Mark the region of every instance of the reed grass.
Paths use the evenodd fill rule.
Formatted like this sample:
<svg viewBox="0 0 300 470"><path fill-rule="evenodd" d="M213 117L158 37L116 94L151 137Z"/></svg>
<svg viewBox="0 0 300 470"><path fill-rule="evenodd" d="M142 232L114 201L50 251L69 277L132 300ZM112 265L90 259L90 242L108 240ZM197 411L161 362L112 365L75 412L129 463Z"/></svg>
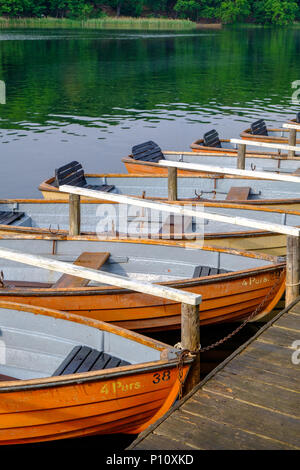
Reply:
<svg viewBox="0 0 300 470"><path fill-rule="evenodd" d="M54 28L75 29L103 29L150 30L182 30L193 29L197 26L195 23L189 20L182 20L162 18L143 18L121 17L117 18L113 17L106 17L94 19L79 20L52 18L53 17L39 18L8 18L0 17L0 28L25 28L50 29Z"/></svg>

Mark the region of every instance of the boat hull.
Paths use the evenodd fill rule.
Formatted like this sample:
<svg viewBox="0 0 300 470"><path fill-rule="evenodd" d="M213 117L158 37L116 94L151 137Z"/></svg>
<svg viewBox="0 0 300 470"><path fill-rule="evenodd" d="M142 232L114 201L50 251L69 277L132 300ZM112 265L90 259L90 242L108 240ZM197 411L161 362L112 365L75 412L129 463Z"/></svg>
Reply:
<svg viewBox="0 0 300 470"><path fill-rule="evenodd" d="M85 381L75 376L70 380L57 380L50 383L42 380L40 386L32 384L22 387L15 381L15 387L7 387L7 391L0 389L0 445L19 444L104 434L123 433L138 434L162 416L173 404L178 394L180 387L178 376L177 363L172 366L148 366L148 371L134 373L134 372L111 378L100 377ZM189 366L183 365L183 379L185 379Z"/></svg>
<svg viewBox="0 0 300 470"><path fill-rule="evenodd" d="M299 191L296 183L292 183L287 186L282 182L264 180L260 180L253 178L249 178L211 174L201 178L197 177L192 177L185 175L178 179L178 200L174 203L189 204L195 204L199 203L201 205L205 202L213 202L225 204L246 204L263 206L267 208L284 208L292 210L300 210L300 197L297 197ZM151 174L146 175L142 174L112 174L108 175L94 174L87 174L86 177L89 184L99 184L99 182L116 185L116 193L123 194L160 201L167 200L167 179L163 176ZM53 185L54 178L50 178L39 185L39 189L46 200L67 202L69 199L69 194L59 192L57 188ZM249 199L233 199L226 199L229 189L234 186L250 186L254 189L255 195ZM107 201L92 199L94 202L107 204ZM83 198L83 201L91 202L90 198Z"/></svg>
<svg viewBox="0 0 300 470"><path fill-rule="evenodd" d="M242 132L241 132L240 136L242 139L249 140L253 140L259 142L286 144L288 143L289 130L282 129L273 128L275 129L267 129L268 135L260 135L252 134L251 129L249 128ZM300 139L296 139L296 144L300 143Z"/></svg>
<svg viewBox="0 0 300 470"><path fill-rule="evenodd" d="M300 157L298 156L292 159L282 156L261 155L255 154L251 155L247 153L246 162L246 170L256 169L258 171L271 171L277 173L281 172L284 174L289 173L293 174L300 166ZM191 156L187 153L183 154L183 158L179 160L179 157L175 158L170 158L171 161L181 161L191 163L224 167L237 169L237 152L230 154L221 152L218 154L209 153L201 155L197 154ZM168 168L163 167L158 163L147 161L137 161L130 157L121 159L130 175L139 175L168 176ZM178 176L185 176L193 177L197 176L208 177L209 173L202 171L193 171L177 169Z"/></svg>
<svg viewBox="0 0 300 470"><path fill-rule="evenodd" d="M106 369L70 374L27 379L0 378L0 441L0 445L21 444L103 434L123 433L138 434L158 419L172 406L183 384L192 361L192 357L185 358L182 363L182 376L179 380L177 357L173 351L169 359L169 352L175 349L157 341L102 323L57 311L32 307L14 303L0 302L0 310L8 309L3 318L4 335L8 331L8 336L14 333L19 337L23 332L33 339L31 345L27 347L27 354L35 352L36 363L39 362L41 354L50 358L54 352L50 345L54 342L60 343L56 352L59 357L59 350L64 340L63 331L69 335L67 340L72 341L72 333L78 342L79 329L86 336L88 328L89 334L79 341L93 341L92 329L104 330L108 335L113 334L123 337L125 342L139 343L141 348L150 347L157 351L158 360L149 359L143 362ZM8 364L18 365L18 354L25 354L21 346L18 350L18 338L13 349L15 359L9 354ZM42 330L44 316L51 316L48 329ZM43 346L33 338L40 334L45 335ZM22 327L15 325L13 318L16 313L20 314L20 323ZM12 342L8 339L8 350L12 352ZM25 319L29 312L31 324ZM70 323L66 328L65 323Z"/></svg>
<svg viewBox="0 0 300 470"><path fill-rule="evenodd" d="M151 296L112 287L99 288L95 287L84 287L86 288L74 289L5 288L0 289L0 300L23 303L38 306L62 310L89 318L105 321L127 329L146 332L179 329L181 325L181 305L176 302L160 299ZM219 275L165 283L163 284L202 295L202 302L200 306L200 321L202 325L239 321L250 315L257 308L257 314L253 320L261 318L269 313L276 305L285 291L285 263ZM268 301L260 308L258 308L272 289L272 294Z"/></svg>

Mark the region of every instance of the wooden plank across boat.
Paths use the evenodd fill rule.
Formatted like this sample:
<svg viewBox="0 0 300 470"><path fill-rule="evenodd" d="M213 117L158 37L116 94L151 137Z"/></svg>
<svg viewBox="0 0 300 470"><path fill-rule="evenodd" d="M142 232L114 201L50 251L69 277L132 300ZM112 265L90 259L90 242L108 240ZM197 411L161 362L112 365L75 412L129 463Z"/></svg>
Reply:
<svg viewBox="0 0 300 470"><path fill-rule="evenodd" d="M3 236L17 237L21 238L32 237L54 240L72 240L76 239L96 241L107 237L117 238L124 238L128 237L155 241L166 239L175 244L179 241L187 241L201 245L204 239L205 244L227 248L261 252L278 256L283 256L286 252L286 236L261 230L240 227L224 222L210 220L198 221L193 217L172 216L155 214L143 209L134 214L127 214L126 220L120 219L122 213L118 204L101 204L93 200L81 203L81 234L75 237L69 235L69 204L62 201L36 199L30 200L14 199L0 200L0 211L15 215L14 220L8 225L0 223L0 241ZM242 217L260 221L300 227L300 211L291 211L244 204L228 204L204 202L202 211L217 214L222 214L231 218Z"/></svg>
<svg viewBox="0 0 300 470"><path fill-rule="evenodd" d="M82 253L110 253L109 259L100 267L105 272L124 275L130 278L148 281L202 295L203 300L200 309L201 324L210 324L228 321L239 321L257 309L256 320L269 313L278 302L285 290L285 260L274 256L220 248L204 247L200 249L194 245L183 241L156 240L118 239L96 240L91 237L74 237L62 241L59 236L47 236L41 235L22 235L17 237L3 236L0 244L1 248L19 249L28 253L45 255L52 259L74 263ZM0 269L3 273L3 278L0 284L0 300L13 301L71 312L87 317L110 322L119 326L140 331L150 331L175 329L180 328L180 304L175 301L160 299L127 290L94 283L81 287L68 285L65 289L56 286L61 275L47 270L43 270L7 260L0 260ZM264 298L271 293L270 298Z"/></svg>
<svg viewBox="0 0 300 470"><path fill-rule="evenodd" d="M181 386L178 373L178 355L180 351L157 341L106 323L59 311L17 303L0 301L1 358L0 367L0 444L19 444L87 436L98 434L123 433L139 433L162 416L173 405ZM192 360L191 356L183 359L182 372L184 381Z"/></svg>
<svg viewBox="0 0 300 470"><path fill-rule="evenodd" d="M183 203L202 203L206 201L212 201L225 203L230 202L268 206L284 207L291 209L300 209L300 195L298 183L289 183L288 185L282 181L270 181L248 177L208 173L205 177L191 176L183 176L178 179L178 200ZM168 198L168 182L166 177L151 175L105 174L86 174L85 177L87 186L100 186L104 185L111 188L109 193L123 194L146 198L150 198L154 200L162 200ZM41 183L39 187L45 199L68 200L69 196L59 192L55 182L55 176ZM234 200L227 198L232 188L241 187L251 187L248 195L248 199L238 198Z"/></svg>

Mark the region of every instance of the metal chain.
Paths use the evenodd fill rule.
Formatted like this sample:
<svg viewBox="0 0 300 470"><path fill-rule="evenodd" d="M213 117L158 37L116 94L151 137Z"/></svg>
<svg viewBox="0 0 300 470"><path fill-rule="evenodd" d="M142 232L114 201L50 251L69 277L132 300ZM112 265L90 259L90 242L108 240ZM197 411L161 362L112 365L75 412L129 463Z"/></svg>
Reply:
<svg viewBox="0 0 300 470"><path fill-rule="evenodd" d="M230 333L221 339L217 341L211 345L201 348L200 346L199 351L200 352L204 352L214 348L222 344L231 338L244 328L248 322L252 320L263 308L273 293L280 283L284 273L285 273L285 269L283 269L278 279L269 291L262 301L250 315L245 319L243 323Z"/></svg>
<svg viewBox="0 0 300 470"><path fill-rule="evenodd" d="M179 363L180 365L187 352L194 355L200 352L205 352L209 350L213 349L222 344L230 339L244 328L248 322L252 320L262 309L280 283L283 276L285 272L285 269L283 269L277 281L273 285L267 294L261 302L256 308L237 328L227 335L221 339L210 345L202 348L200 347L198 351L192 351L184 350L180 353L179 358ZM176 343L175 347L180 347L180 343Z"/></svg>
<svg viewBox="0 0 300 470"><path fill-rule="evenodd" d="M180 385L178 397L180 401L181 400L183 391L183 387L184 383L183 378L183 372L184 358L189 355L190 355L190 351L186 349L184 350L182 350L178 356L178 362L177 366L178 374L178 378Z"/></svg>

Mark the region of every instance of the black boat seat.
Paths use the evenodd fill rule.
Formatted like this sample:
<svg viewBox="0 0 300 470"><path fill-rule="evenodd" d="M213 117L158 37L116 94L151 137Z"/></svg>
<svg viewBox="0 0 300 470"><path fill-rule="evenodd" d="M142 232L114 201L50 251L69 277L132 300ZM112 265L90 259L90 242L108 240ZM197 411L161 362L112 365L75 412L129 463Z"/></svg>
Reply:
<svg viewBox="0 0 300 470"><path fill-rule="evenodd" d="M261 135L268 136L268 134L266 124L264 120L262 119L260 119L251 124L251 133L254 135Z"/></svg>
<svg viewBox="0 0 300 470"><path fill-rule="evenodd" d="M216 130L214 128L213 130L206 132L203 137L204 145L204 146L209 147L214 147L221 148L222 146L220 141L219 136Z"/></svg>
<svg viewBox="0 0 300 470"><path fill-rule="evenodd" d="M55 170L55 186L58 187L65 184L68 185L80 187L87 189L91 189L96 190L107 192L111 191L116 186L112 185L108 185L104 184L100 185L91 185L87 184L82 166L78 161L73 161Z"/></svg>
<svg viewBox="0 0 300 470"><path fill-rule="evenodd" d="M52 375L53 376L72 374L76 373L100 370L124 366L129 365L130 363L119 358L113 356L109 354L102 351L97 350L87 346L75 346Z"/></svg>
<svg viewBox="0 0 300 470"><path fill-rule="evenodd" d="M132 156L134 160L137 160L153 162L157 162L160 160L164 160L165 158L161 150L161 149L155 142L151 141L148 141L143 143L132 147Z"/></svg>
<svg viewBox="0 0 300 470"><path fill-rule="evenodd" d="M22 212L4 211L0 211L0 224L7 225L9 225L22 218L25 214Z"/></svg>
<svg viewBox="0 0 300 470"><path fill-rule="evenodd" d="M296 122L299 123L300 123L300 113L299 111L296 115Z"/></svg>
<svg viewBox="0 0 300 470"><path fill-rule="evenodd" d="M220 268L216 268L205 266L196 266L194 270L193 277L194 278L198 278L202 277L215 275L220 274L224 274L228 272L230 271L228 271Z"/></svg>

